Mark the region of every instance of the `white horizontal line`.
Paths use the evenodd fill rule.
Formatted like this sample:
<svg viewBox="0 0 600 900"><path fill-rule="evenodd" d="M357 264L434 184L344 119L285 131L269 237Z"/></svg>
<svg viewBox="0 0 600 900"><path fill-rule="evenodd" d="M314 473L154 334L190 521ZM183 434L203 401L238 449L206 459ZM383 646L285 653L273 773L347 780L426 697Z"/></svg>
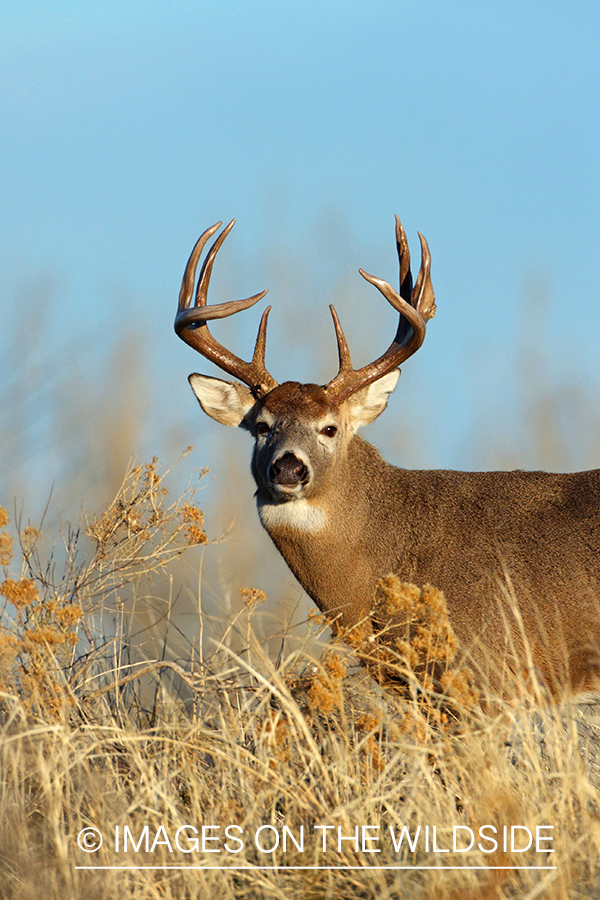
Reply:
<svg viewBox="0 0 600 900"><path fill-rule="evenodd" d="M497 870L556 870L558 866L442 866L438 865L426 866L352 866L348 865L328 866L296 866L292 865L274 866L252 866L248 865L232 866L215 866L175 865L153 866L133 866L121 865L119 866L75 866L75 870L116 870L120 869L127 870L214 870L218 871L239 870L283 871L288 870L352 870L371 871L394 870L484 870L488 871Z"/></svg>

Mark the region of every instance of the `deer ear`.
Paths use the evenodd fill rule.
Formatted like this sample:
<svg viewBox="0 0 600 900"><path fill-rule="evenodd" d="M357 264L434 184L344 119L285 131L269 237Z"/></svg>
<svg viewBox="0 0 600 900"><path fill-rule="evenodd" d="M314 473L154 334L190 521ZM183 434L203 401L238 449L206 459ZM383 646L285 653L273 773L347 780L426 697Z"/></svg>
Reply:
<svg viewBox="0 0 600 900"><path fill-rule="evenodd" d="M395 388L400 374L400 369L395 369L390 372L365 388L359 391L348 399L351 427L353 431L375 420L386 408L389 395Z"/></svg>
<svg viewBox="0 0 600 900"><path fill-rule="evenodd" d="M188 380L203 410L214 419L223 424L233 426L240 426L248 412L252 409L256 401L248 387L236 382L230 382L215 378L198 374L191 374Z"/></svg>

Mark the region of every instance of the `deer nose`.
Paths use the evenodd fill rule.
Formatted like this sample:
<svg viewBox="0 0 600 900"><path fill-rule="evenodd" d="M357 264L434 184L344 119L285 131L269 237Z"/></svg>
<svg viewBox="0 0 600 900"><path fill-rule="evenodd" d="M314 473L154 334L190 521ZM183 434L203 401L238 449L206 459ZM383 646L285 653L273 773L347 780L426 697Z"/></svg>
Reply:
<svg viewBox="0 0 600 900"><path fill-rule="evenodd" d="M272 463L270 469L270 473L271 479L274 483L292 487L304 483L308 480L308 470L305 464L291 452L286 452Z"/></svg>

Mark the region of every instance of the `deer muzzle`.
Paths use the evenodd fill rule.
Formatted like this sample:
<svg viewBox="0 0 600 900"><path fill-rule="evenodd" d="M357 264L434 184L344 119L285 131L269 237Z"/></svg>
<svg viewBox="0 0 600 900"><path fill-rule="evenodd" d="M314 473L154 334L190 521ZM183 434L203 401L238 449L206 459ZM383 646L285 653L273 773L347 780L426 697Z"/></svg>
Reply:
<svg viewBox="0 0 600 900"><path fill-rule="evenodd" d="M309 476L309 471L305 463L291 452L285 452L284 454L272 462L269 472L270 478L273 484L283 488L296 488L307 483Z"/></svg>

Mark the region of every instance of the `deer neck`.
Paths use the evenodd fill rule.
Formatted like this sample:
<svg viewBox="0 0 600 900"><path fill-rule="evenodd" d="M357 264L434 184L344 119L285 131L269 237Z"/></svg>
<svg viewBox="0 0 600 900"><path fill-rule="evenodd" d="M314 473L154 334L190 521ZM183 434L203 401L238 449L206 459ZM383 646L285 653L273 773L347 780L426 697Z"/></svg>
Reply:
<svg viewBox="0 0 600 900"><path fill-rule="evenodd" d="M402 534L397 514L393 529L382 528L380 516L376 541L370 539L376 518L374 504L380 505L391 472L399 472L385 462L375 448L367 442L356 436L349 443L346 456L335 465L335 474L322 490L308 500L298 500L275 504L257 494L258 512L263 525L296 578L322 611L335 614L339 609L346 624L353 624L360 610L369 606L373 595L375 579L386 572L386 556L391 554L389 531ZM361 595L356 597L357 585Z"/></svg>

